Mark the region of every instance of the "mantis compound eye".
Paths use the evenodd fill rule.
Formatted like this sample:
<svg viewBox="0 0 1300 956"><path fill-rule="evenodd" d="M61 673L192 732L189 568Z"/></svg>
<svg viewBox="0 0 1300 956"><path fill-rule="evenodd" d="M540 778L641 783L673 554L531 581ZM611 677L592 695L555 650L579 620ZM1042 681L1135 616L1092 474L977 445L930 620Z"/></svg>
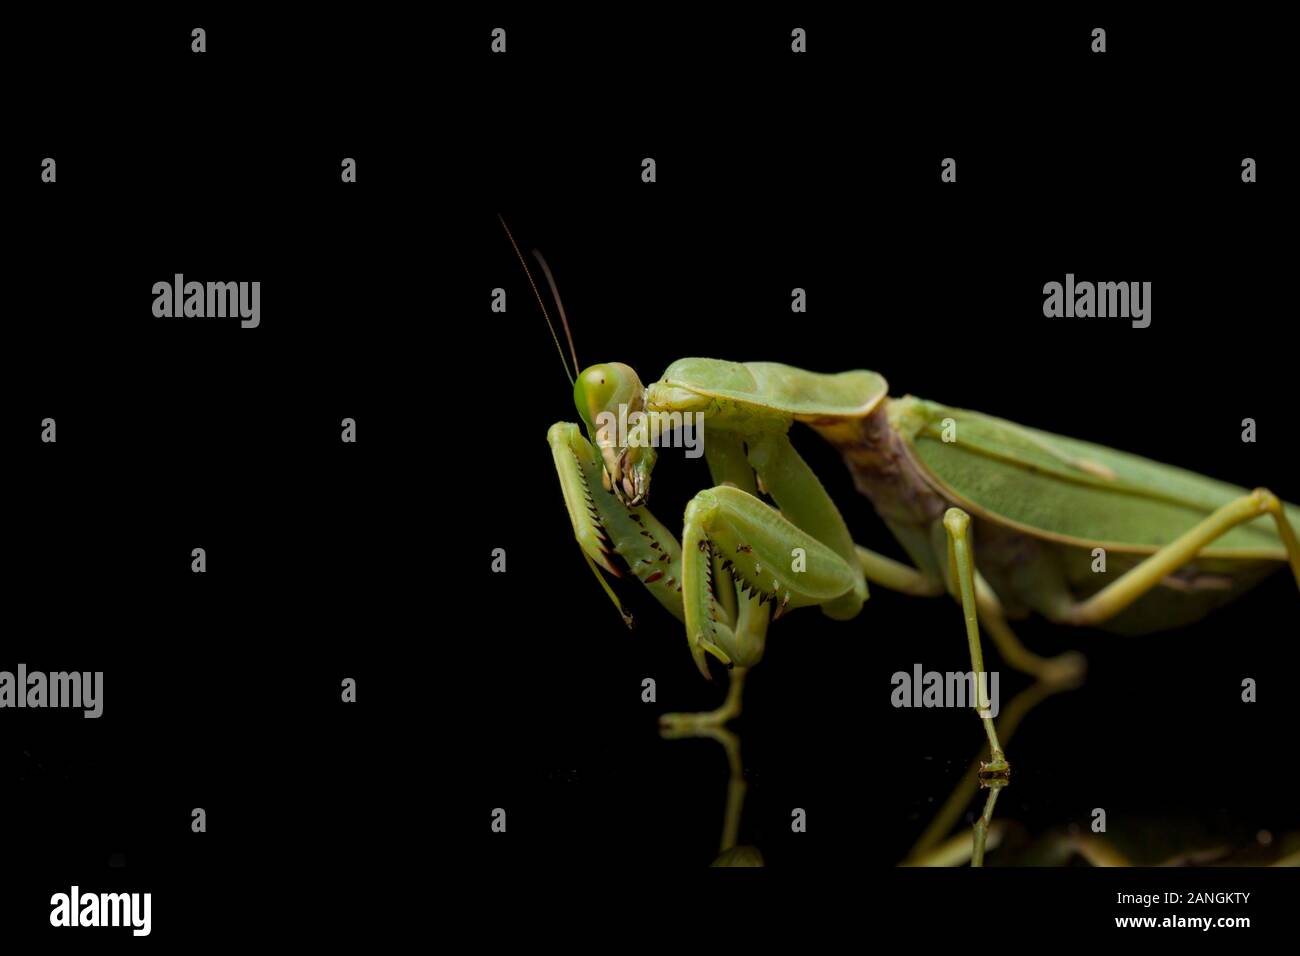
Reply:
<svg viewBox="0 0 1300 956"><path fill-rule="evenodd" d="M644 387L633 368L621 363L605 363L588 367L579 374L574 385L574 399L577 410L592 434L609 420L616 424L621 418L624 422L631 412L640 410L643 405Z"/></svg>

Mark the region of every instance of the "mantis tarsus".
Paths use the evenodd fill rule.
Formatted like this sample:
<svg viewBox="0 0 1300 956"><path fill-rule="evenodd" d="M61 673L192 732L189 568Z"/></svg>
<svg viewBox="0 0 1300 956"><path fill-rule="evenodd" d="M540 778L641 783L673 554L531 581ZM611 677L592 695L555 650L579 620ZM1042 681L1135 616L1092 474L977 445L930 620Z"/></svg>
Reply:
<svg viewBox="0 0 1300 956"><path fill-rule="evenodd" d="M981 627L1008 665L1050 683L1076 681L1085 663L1077 652L1046 660L1021 644L1006 619L1031 610L1059 623L1137 634L1184 626L1238 596L1285 563L1300 582L1299 512L1264 488L1247 490L1141 457L910 396L891 398L883 376L864 370L824 374L775 363L680 359L647 387L626 363L596 363L576 373L573 398L583 425L558 421L547 432L573 531L589 563L617 576L627 570L685 626L690 653L707 679L709 655L731 668L751 668L762 658L769 623L789 610L815 605L836 621L855 618L868 598L868 582L916 596L953 595L962 610L973 672L984 673ZM681 541L645 507L657 451L632 440L613 441L596 427L603 414L618 415L625 412L703 414L704 451L714 486L699 492L686 507ZM796 421L812 428L840 452L854 479L913 562L904 564L856 543L836 505L787 437ZM976 705L990 748L980 776L1005 779L1010 769L981 689ZM708 713L664 715L660 722L669 728L720 725L740 712L738 681L722 708ZM1096 571L1098 550L1104 551L1104 574Z"/></svg>

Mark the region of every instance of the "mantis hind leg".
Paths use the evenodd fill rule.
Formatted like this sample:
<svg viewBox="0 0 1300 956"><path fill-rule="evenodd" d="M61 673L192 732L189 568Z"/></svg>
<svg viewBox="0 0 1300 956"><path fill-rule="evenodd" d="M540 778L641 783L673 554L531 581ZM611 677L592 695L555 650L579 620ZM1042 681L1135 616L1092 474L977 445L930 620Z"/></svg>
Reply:
<svg viewBox="0 0 1300 956"><path fill-rule="evenodd" d="M1279 499L1265 488L1257 488L1249 494L1224 505L1177 539L1166 545L1086 600L1069 605L1057 616L1062 623L1088 625L1104 622L1130 606L1167 577L1196 558L1200 551L1233 528L1267 514L1272 516L1296 582L1300 587L1300 543Z"/></svg>

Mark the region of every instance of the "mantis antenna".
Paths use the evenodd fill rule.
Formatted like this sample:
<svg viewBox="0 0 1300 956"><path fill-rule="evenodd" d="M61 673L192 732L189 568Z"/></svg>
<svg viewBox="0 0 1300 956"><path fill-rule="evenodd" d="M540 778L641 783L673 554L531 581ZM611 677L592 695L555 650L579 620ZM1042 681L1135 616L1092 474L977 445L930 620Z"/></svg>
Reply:
<svg viewBox="0 0 1300 956"><path fill-rule="evenodd" d="M532 251L543 271L559 313L570 349L570 353L573 360L573 368L575 375L580 370L570 326L567 321L567 317L554 280L551 271L540 250L534 248Z"/></svg>
<svg viewBox="0 0 1300 956"><path fill-rule="evenodd" d="M497 215L524 269L545 318L570 383L574 385L574 377L579 369L572 333L550 269L540 251L534 249L533 254L540 264L557 307L566 335L573 361L573 373L570 372L559 340L531 273L502 215ZM620 600L590 557L584 553L584 558L605 593L613 603L629 629L635 629L634 617L625 610Z"/></svg>
<svg viewBox="0 0 1300 956"><path fill-rule="evenodd" d="M538 250L532 250L540 263L559 311L573 360L573 372L570 371L557 335L531 273L502 215L497 215L524 270L543 314L562 361L562 365L571 385L574 385L574 377L579 367L571 331L561 302L558 295L558 291L548 266Z"/></svg>

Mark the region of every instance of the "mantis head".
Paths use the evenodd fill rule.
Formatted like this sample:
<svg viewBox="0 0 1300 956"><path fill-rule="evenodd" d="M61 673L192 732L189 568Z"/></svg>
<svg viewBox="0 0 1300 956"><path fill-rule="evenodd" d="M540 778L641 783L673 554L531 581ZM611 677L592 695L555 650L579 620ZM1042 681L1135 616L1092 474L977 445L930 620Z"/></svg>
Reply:
<svg viewBox="0 0 1300 956"><path fill-rule="evenodd" d="M604 485L627 507L643 506L648 497L650 476L656 461L656 452L647 438L647 419L645 411L645 388L634 370L623 363L605 363L588 367L577 376L574 387L575 404L592 441L600 451L604 465Z"/></svg>

